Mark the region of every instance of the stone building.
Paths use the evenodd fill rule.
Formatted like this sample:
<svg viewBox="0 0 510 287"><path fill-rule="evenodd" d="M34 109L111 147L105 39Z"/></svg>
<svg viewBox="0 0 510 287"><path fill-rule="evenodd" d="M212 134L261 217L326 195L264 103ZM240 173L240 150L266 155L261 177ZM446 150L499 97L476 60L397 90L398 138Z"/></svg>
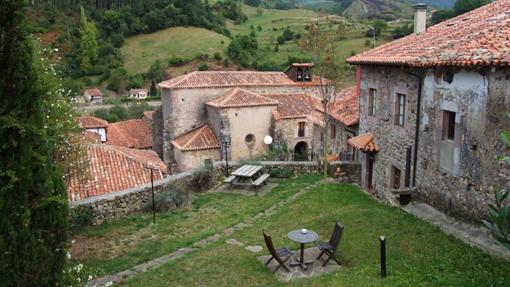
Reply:
<svg viewBox="0 0 510 287"><path fill-rule="evenodd" d="M491 198L489 186L508 185L508 180L501 176L504 171L496 158L503 153L504 147L499 136L502 130L510 128L510 121L507 116L510 106L510 40L510 2L500 0L434 26L427 29L417 29L414 34L347 59L349 63L358 66L358 78L360 89L360 103L359 136L348 140L354 147L362 151L360 157L363 169L362 180L364 187L376 195L390 201L394 200L396 194L415 189L420 198L450 214L468 219L479 220L487 217L487 205ZM417 9L416 22L423 21L424 8L421 4ZM425 27L424 23L415 23L415 27Z"/></svg>
<svg viewBox="0 0 510 287"><path fill-rule="evenodd" d="M320 79L312 74L313 65L308 63L298 63L290 66L286 72L222 71L193 72L158 84L162 89L162 107L153 114L153 148L175 172L199 166L205 159L228 158L232 160L250 159L254 156L267 153L270 147L263 142L264 136L273 135L275 139L273 147L285 141L291 151L306 154L313 150L314 120L318 119L320 100ZM210 141L204 148L189 150L185 150L182 139L189 139L192 133L208 131L209 128L216 139L213 150Z"/></svg>
<svg viewBox="0 0 510 287"><path fill-rule="evenodd" d="M102 104L103 95L101 91L97 88L89 88L91 89L86 89L83 93L83 98L84 98L86 103L93 104Z"/></svg>

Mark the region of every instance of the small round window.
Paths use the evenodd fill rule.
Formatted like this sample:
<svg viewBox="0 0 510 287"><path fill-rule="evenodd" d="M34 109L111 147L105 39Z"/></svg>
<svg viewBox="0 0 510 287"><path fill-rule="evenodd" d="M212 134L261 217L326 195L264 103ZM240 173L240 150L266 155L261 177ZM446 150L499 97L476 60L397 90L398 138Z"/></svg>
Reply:
<svg viewBox="0 0 510 287"><path fill-rule="evenodd" d="M247 136L246 134L245 141L248 144L253 144L255 140L255 136L252 134L248 134Z"/></svg>

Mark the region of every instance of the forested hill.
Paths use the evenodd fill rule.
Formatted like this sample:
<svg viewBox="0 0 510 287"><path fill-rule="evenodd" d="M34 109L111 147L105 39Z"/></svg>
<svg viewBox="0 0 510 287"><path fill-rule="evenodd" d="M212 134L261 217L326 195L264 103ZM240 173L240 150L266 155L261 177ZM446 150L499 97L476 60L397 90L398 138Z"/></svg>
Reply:
<svg viewBox="0 0 510 287"><path fill-rule="evenodd" d="M252 6L259 6L268 8L284 10L296 8L302 8L317 11L326 11L334 14L341 15L346 14L355 18L375 18L382 15L382 18L393 19L403 17L409 17L412 12L411 5L417 3L425 3L436 8L451 8L454 4L456 0L245 0L245 3Z"/></svg>

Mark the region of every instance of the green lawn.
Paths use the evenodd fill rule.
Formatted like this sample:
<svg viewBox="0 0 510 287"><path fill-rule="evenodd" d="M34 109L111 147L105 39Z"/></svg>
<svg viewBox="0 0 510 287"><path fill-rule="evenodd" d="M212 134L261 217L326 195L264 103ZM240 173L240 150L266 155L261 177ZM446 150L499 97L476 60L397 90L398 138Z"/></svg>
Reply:
<svg viewBox="0 0 510 287"><path fill-rule="evenodd" d="M122 54L124 58L124 66L129 73L132 74L143 72L147 70L149 66L157 60L161 60L165 66L169 59L174 57L191 58L199 54L207 54L212 55L216 52L223 52L230 42L229 38L223 35L202 28L190 27L177 27L170 28L149 34L141 34L127 38L122 50Z"/></svg>
<svg viewBox="0 0 510 287"><path fill-rule="evenodd" d="M334 184L319 185L267 218L262 218L252 226L174 261L122 283L125 286L234 286L282 286L256 259L256 255L240 247L229 246L225 242L226 238L234 238L250 245L264 245L260 230L265 229L272 234L276 245L289 245L294 249L298 248L285 237L288 231L304 227L317 231L321 238L329 238L334 221L338 220L346 227L339 252L346 266L340 271L311 279L292 281L286 285L309 286L510 286L510 263L495 259L443 233L439 229L400 210L379 204L360 191L357 186ZM122 244L120 254L98 257L92 252L82 254L81 263L103 268L107 273L120 270L167 253L224 229L247 218L288 197L317 180L317 176L306 176L281 182L277 188L263 197L231 194L206 194L197 196L192 209L158 216L158 223L154 226L149 225L150 216L133 217L98 227L90 227L78 233L78 238L113 244L109 249L113 250L116 244ZM388 276L385 280L378 277L378 239L379 235L386 235L388 242ZM323 211L326 215L327 223L321 221Z"/></svg>
<svg viewBox="0 0 510 287"><path fill-rule="evenodd" d="M74 261L83 263L87 267L94 267L91 269L101 269L103 273L110 273L124 270L135 265L166 254L191 244L196 241L208 237L259 213L267 208L299 191L303 187L318 180L318 176L308 176L281 183L269 194L263 197L252 197L221 193L211 193L199 195L194 199L192 208L180 210L164 214L158 214L156 226L151 224L153 218L150 214L130 217L96 227L91 227L81 230L74 235L75 243L70 251Z"/></svg>

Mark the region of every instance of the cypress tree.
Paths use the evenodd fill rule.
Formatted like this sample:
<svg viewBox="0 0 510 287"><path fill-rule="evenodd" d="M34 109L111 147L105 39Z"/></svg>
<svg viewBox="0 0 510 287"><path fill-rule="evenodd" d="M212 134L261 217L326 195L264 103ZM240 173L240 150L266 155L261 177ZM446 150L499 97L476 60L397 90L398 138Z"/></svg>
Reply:
<svg viewBox="0 0 510 287"><path fill-rule="evenodd" d="M157 91L156 84L154 79L152 79L151 84L150 91L149 93L151 97L156 97L157 95Z"/></svg>
<svg viewBox="0 0 510 287"><path fill-rule="evenodd" d="M0 67L0 286L54 286L59 284L65 263L67 235L67 205L65 185L58 167L51 160L53 148L45 131L43 121L42 99L48 92L48 87L44 85L44 73L35 63L34 44L27 32L24 13L25 0L0 0Z"/></svg>

